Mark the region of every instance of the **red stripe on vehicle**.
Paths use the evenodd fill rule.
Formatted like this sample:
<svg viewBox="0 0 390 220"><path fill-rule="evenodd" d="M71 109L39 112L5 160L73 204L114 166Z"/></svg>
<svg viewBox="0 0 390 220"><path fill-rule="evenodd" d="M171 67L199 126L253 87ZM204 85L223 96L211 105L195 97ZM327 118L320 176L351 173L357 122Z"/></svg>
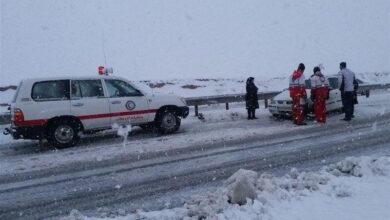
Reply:
<svg viewBox="0 0 390 220"><path fill-rule="evenodd" d="M137 111L125 112L107 113L103 114L87 115L79 116L77 117L81 120L95 119L99 118L112 117L124 116L135 115L143 114L154 113L158 111L157 109L153 109L151 110L145 110Z"/></svg>
<svg viewBox="0 0 390 220"><path fill-rule="evenodd" d="M81 120L85 120L102 118L111 117L125 116L136 115L152 113L155 113L159 110L155 109L150 109L152 110L144 110L136 111L124 112L108 113L100 114L88 115L76 116ZM49 119L38 119L34 120L27 120L20 122L14 122L14 125L17 126L39 126L46 125L48 120Z"/></svg>
<svg viewBox="0 0 390 220"><path fill-rule="evenodd" d="M19 122L14 121L14 125L17 126L39 126L44 125L48 122L47 121L46 119L38 119L36 120L27 120Z"/></svg>

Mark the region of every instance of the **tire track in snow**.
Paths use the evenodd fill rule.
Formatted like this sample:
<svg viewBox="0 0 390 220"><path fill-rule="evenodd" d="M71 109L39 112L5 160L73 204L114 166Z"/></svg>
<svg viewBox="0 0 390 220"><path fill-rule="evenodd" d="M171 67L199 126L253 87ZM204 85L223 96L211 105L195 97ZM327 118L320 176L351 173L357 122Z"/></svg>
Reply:
<svg viewBox="0 0 390 220"><path fill-rule="evenodd" d="M349 128L352 132L344 132L344 136L340 136L341 131L346 129L331 125L324 133L323 128L311 128L311 135L302 136L298 138L294 137L294 132L290 132L290 136L282 138L278 141L268 140L268 143L261 145L265 138L254 137L243 145L239 143L232 143L232 147L214 148L215 152L209 149L198 155L194 155L190 150L173 157L183 156L183 158L157 163L152 163L146 166L129 167L117 170L110 170L118 177L117 181L123 184L119 190L112 186L113 182L108 172L104 172L99 175L87 175L72 179L55 182L44 182L40 185L34 185L34 188L24 187L16 187L0 192L7 202L0 205L0 217L17 217L19 209L34 216L45 217L61 215L63 210L69 211L73 206L85 210L109 204L118 203L159 193L175 190L189 186L193 186L210 181L214 178L226 178L239 168L259 170L269 168L270 163L274 167L304 161L359 148L379 146L390 141L390 129L388 115L380 118L376 125L376 129L371 129L373 121L363 120L353 122ZM162 170L160 175L131 180L131 176L145 174L149 170ZM76 187L89 182L97 183L97 189L89 190L81 189L76 192L70 192ZM69 190L53 203L50 193L56 195L56 189ZM26 202L16 195L29 195L28 190L35 190L41 188L40 192L33 192ZM179 170L174 173L174 167L189 167L189 170ZM49 198L41 198L37 202L33 198L49 195ZM313 138L317 141L321 141L317 145L313 145ZM215 160L214 164L206 163ZM299 145L302 147L290 147ZM0 188L4 189L4 183ZM356 132L361 130L361 134ZM353 141L357 139L361 142ZM181 155L186 153L190 155ZM46 192L43 188L47 188Z"/></svg>

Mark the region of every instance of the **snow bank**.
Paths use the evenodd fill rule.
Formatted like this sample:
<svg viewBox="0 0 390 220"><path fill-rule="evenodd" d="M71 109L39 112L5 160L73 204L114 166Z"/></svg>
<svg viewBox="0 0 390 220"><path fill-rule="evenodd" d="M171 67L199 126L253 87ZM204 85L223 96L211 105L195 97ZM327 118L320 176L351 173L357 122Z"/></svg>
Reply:
<svg viewBox="0 0 390 220"><path fill-rule="evenodd" d="M379 83L389 83L390 81L390 73L386 72L379 72L375 73L357 73L357 78L358 78L367 83L374 83L372 84Z"/></svg>
<svg viewBox="0 0 390 220"><path fill-rule="evenodd" d="M133 214L113 218L117 220L132 219L250 219L326 219L330 216L334 219L343 219L353 216L359 219L367 219L368 214L371 219L389 219L390 215L388 200L390 193L387 186L390 182L390 157L381 157L377 158L369 157L350 157L338 163L324 167L316 172L300 172L294 168L287 174L281 177L276 177L271 174L264 173L259 176L255 171L242 170L238 171L225 181L224 186L204 196L196 195L182 207L151 212L145 212L138 210ZM62 220L102 219L82 216L78 211L73 210L71 214ZM317 213L316 209L325 210L325 213ZM356 201L363 197L365 201ZM305 210L297 213L297 209ZM312 208L311 204L319 205ZM347 206L350 212L345 212ZM245 195L245 202L242 201ZM333 204L338 204L337 208Z"/></svg>

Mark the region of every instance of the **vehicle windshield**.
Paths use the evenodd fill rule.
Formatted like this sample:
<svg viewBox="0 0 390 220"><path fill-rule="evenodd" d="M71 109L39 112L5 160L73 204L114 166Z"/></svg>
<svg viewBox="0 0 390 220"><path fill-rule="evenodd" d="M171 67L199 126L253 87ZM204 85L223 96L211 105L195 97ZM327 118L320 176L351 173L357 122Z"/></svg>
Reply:
<svg viewBox="0 0 390 220"><path fill-rule="evenodd" d="M337 89L339 88L338 83L338 78L336 77L331 77L327 78L328 80L330 89ZM311 89L311 81L312 80L308 79L306 80L305 81L305 88L307 89Z"/></svg>

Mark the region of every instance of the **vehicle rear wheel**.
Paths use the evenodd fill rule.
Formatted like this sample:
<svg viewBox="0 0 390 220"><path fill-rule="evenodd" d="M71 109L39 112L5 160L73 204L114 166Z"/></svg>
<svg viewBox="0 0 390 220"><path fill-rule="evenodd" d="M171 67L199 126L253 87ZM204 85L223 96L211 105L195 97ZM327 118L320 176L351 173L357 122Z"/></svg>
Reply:
<svg viewBox="0 0 390 220"><path fill-rule="evenodd" d="M80 129L79 128L78 123L73 120L65 119L61 119L63 120L57 120L51 123L48 128L48 133L47 138L49 143L53 146L59 148L71 147L77 144L79 140L79 136L78 133Z"/></svg>
<svg viewBox="0 0 390 220"><path fill-rule="evenodd" d="M159 114L156 121L156 125L160 133L167 134L169 134L175 132L179 129L181 123L181 119L178 117L176 113L170 110L167 110Z"/></svg>

